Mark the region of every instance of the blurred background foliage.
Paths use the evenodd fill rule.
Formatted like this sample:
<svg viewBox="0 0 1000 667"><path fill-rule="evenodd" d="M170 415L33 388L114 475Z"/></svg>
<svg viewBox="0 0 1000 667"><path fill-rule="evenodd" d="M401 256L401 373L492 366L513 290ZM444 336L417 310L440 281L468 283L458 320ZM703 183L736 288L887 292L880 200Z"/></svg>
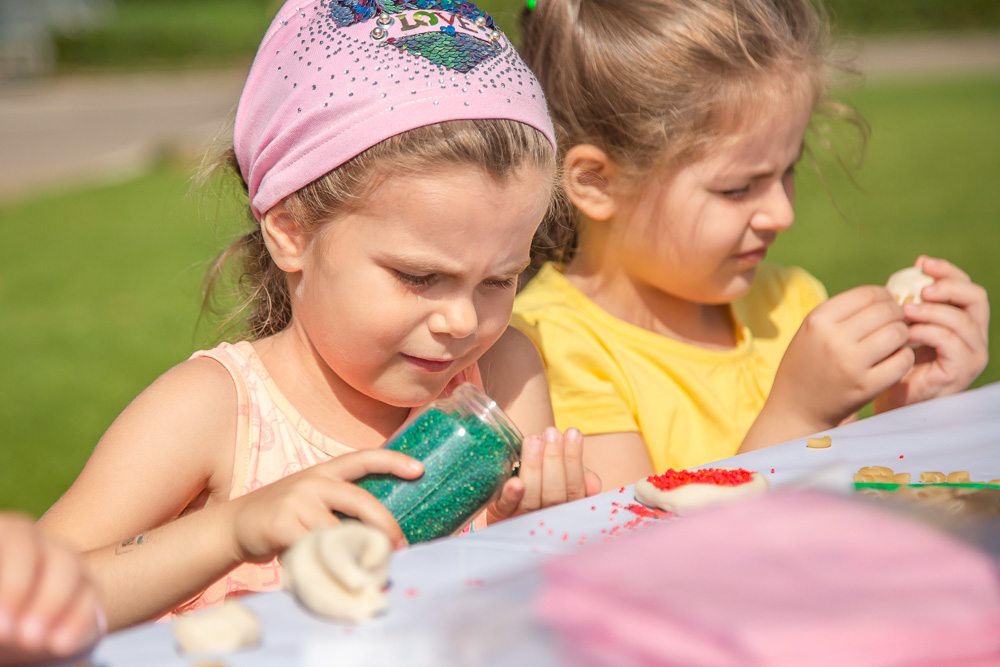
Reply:
<svg viewBox="0 0 1000 667"><path fill-rule="evenodd" d="M0 309L8 325L0 355L0 443L5 455L0 470L0 506L41 514L73 481L102 433L128 403L163 371L218 339L215 320L201 318L201 279L209 262L234 236L243 217L237 199L217 180L205 188L192 189L193 161L172 155L131 177L111 183L87 182L38 195L0 200ZM826 153L817 156L823 179L805 164L798 170L797 224L774 246L770 260L807 267L835 293L861 283L881 284L892 270L911 264L920 252L952 259L989 290L995 302L1000 291L1000 223L1000 187L1000 71L870 79L862 89L837 91L871 122L873 132L866 159L849 178ZM52 66L56 74L111 76L115 73L248 67L261 37L280 3L268 0L78 0L104 9L103 22L53 23ZM1000 3L995 0L829 0L837 33L844 35L904 35L957 30L970 34L1000 30ZM516 39L516 19L522 4L507 0L478 2ZM993 361L975 385L1000 380L1000 328L995 317L991 332ZM0 0L0 43L3 37L5 8L52 7L72 0Z"/></svg>
<svg viewBox="0 0 1000 667"><path fill-rule="evenodd" d="M56 43L59 70L185 67L200 67L244 62L248 55L254 53L262 34L280 3L266 0L117 0L114 19L96 30L57 35ZM983 29L1000 29L1000 2L992 0L831 0L826 4L839 32L845 34ZM483 0L477 5L492 14L500 25L515 39L517 35L516 17L524 3L511 0ZM627 0L622 0L623 11L627 11Z"/></svg>

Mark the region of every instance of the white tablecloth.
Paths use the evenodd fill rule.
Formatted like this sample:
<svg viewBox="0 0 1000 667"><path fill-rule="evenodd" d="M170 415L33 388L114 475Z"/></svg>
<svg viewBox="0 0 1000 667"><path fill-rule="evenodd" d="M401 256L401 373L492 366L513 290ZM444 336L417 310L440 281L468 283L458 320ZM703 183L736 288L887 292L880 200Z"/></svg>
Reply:
<svg viewBox="0 0 1000 667"><path fill-rule="evenodd" d="M318 620L300 609L288 593L276 592L247 596L242 601L259 615L264 632L261 647L222 656L182 656L176 651L169 624L148 624L108 636L96 647L91 660L96 666L225 664L233 667L257 665L399 665L487 664L533 665L557 662L544 641L527 641L523 624L528 602L540 579L540 564L559 555L621 538L658 522L638 515L627 509L634 501L631 487L608 490L598 496L534 513L464 536L416 546L393 556L388 613L358 627ZM976 482L1000 478L1000 382L988 386L872 417L826 432L834 441L829 449L809 449L801 439L711 464L738 466L763 472L776 488L805 483L847 487L854 471L865 465L881 465L902 472L969 470ZM487 660L460 654L476 645L489 654L491 641L504 658ZM519 643L504 637L512 626L521 635ZM488 622L470 622L473 614L493 615ZM464 618L471 623L459 631Z"/></svg>

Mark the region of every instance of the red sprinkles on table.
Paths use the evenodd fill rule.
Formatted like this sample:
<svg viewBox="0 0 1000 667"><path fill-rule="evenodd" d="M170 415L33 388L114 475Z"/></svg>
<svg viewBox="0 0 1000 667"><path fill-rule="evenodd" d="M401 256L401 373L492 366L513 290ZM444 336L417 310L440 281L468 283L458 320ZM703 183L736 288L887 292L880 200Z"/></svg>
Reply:
<svg viewBox="0 0 1000 667"><path fill-rule="evenodd" d="M676 515L672 513L653 508L649 508L644 505L637 503L633 503L626 506L626 509L638 516L644 518L668 518Z"/></svg>
<svg viewBox="0 0 1000 667"><path fill-rule="evenodd" d="M735 469L707 468L705 469L675 471L669 468L665 473L650 476L646 479L658 489L663 490L671 490L689 484L714 484L720 486L736 486L750 482L754 473L748 470L740 468Z"/></svg>

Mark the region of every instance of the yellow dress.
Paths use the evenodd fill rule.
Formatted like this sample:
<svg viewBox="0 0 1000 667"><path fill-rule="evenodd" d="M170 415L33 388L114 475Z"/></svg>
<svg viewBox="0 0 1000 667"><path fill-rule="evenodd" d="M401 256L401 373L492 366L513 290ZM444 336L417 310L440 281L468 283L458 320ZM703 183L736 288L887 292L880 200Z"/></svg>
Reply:
<svg viewBox="0 0 1000 667"><path fill-rule="evenodd" d="M645 441L656 472L691 467L733 455L761 409L773 383L777 367L789 343L806 315L828 296L821 282L802 269L761 264L750 292L732 305L737 343L733 349L711 350L674 340L620 320L599 307L572 285L552 263L546 264L517 297L511 324L528 335L540 350L545 363L557 426L562 430L575 425L586 435L637 431Z"/></svg>

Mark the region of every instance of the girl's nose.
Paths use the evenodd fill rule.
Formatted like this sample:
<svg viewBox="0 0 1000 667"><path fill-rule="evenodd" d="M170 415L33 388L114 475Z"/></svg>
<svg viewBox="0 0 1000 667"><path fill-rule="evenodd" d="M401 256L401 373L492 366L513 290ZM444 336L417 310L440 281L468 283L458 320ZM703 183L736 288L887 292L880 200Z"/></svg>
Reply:
<svg viewBox="0 0 1000 667"><path fill-rule="evenodd" d="M771 185L763 200L761 208L756 213L753 220L753 226L758 229L779 232L789 229L794 221L794 185L777 181Z"/></svg>
<svg viewBox="0 0 1000 667"><path fill-rule="evenodd" d="M474 302L471 298L461 297L439 302L439 306L431 316L429 320L429 326L432 333L448 335L455 338L465 338L476 332L478 325L478 318Z"/></svg>

